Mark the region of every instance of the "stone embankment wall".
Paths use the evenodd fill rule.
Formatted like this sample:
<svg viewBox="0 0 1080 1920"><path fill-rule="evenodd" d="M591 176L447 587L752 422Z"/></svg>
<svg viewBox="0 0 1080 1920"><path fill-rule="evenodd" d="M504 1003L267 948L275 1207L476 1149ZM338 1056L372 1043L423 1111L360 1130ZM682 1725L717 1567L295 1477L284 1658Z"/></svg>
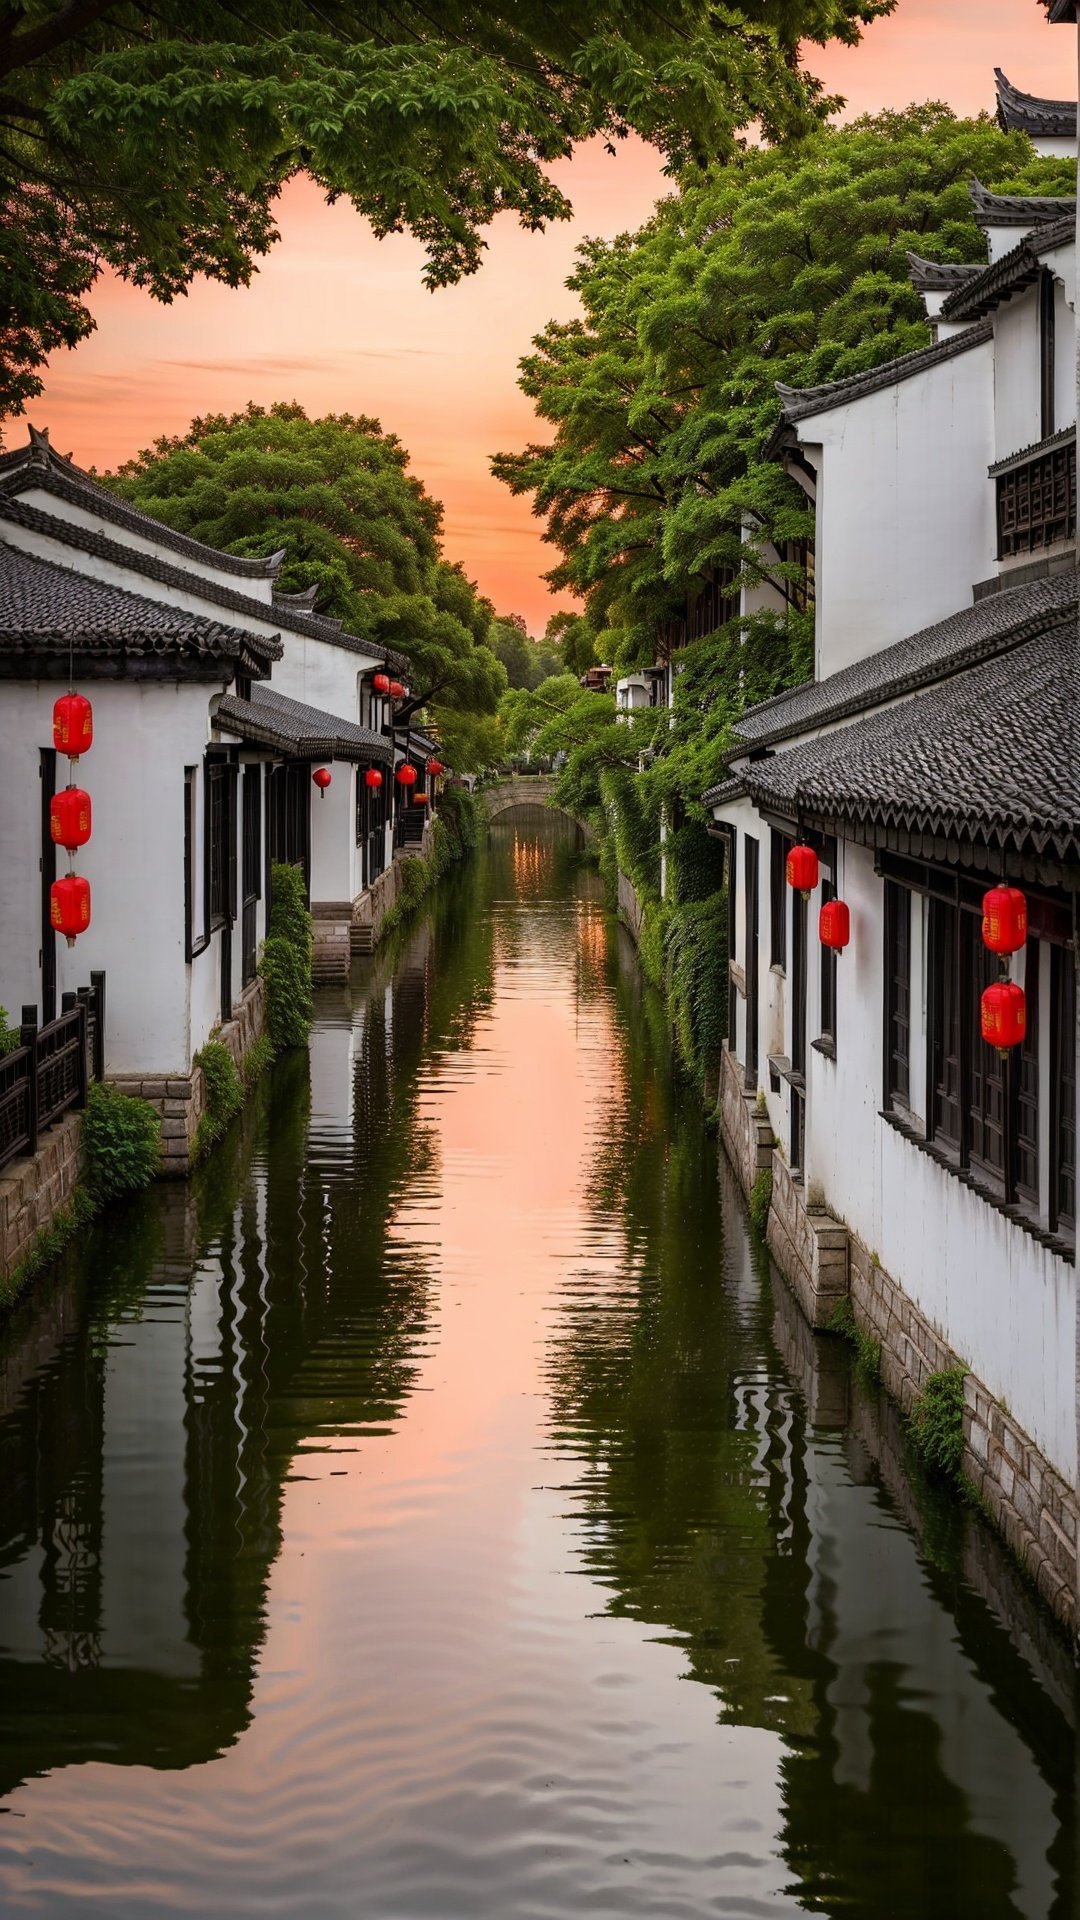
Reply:
<svg viewBox="0 0 1080 1920"><path fill-rule="evenodd" d="M1058 1620L1075 1633L1077 1620L1078 1566L1078 1502L1075 1494L1005 1409L930 1323L856 1235L824 1209L808 1205L801 1182L793 1177L780 1150L765 1145L754 1101L743 1092L738 1062L726 1051L721 1075L720 1126L727 1154L747 1197L767 1153L773 1176L773 1195L767 1231L768 1247L812 1329L826 1330L841 1300L849 1297L856 1326L880 1344L882 1382L903 1413L909 1413L930 1374L957 1367L965 1370L965 1454L962 1469L982 1499L986 1511Z"/></svg>
<svg viewBox="0 0 1080 1920"><path fill-rule="evenodd" d="M40 1135L36 1154L11 1161L0 1177L0 1278L7 1278L29 1254L38 1235L51 1225L56 1214L70 1199L83 1171L81 1144L81 1114L69 1113Z"/></svg>
<svg viewBox="0 0 1080 1920"><path fill-rule="evenodd" d="M114 1082L123 1092L146 1099L160 1115L162 1127L163 1178L184 1178L189 1173L194 1136L206 1105L205 1081L201 1069L196 1065L187 1076L117 1076ZM234 1009L234 1016L215 1035L227 1048L239 1072L244 1060L263 1034L265 1022L265 991L261 977L251 981Z"/></svg>

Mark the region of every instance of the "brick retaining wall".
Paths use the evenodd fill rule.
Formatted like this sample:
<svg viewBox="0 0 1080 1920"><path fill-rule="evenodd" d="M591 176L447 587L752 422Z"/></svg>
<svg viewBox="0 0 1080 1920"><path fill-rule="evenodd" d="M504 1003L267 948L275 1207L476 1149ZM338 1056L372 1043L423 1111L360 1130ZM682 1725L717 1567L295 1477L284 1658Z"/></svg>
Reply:
<svg viewBox="0 0 1080 1920"><path fill-rule="evenodd" d="M81 1114L69 1113L40 1135L36 1154L11 1161L0 1177L0 1276L8 1277L31 1250L36 1237L51 1224L57 1212L67 1203L84 1170L81 1146Z"/></svg>

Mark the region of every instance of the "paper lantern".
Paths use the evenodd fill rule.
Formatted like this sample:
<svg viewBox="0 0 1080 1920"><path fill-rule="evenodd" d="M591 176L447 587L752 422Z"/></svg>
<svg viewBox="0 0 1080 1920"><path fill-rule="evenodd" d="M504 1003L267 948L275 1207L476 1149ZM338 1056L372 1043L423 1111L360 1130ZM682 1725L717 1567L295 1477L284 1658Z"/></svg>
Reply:
<svg viewBox="0 0 1080 1920"><path fill-rule="evenodd" d="M381 672L373 675L372 685L375 692L385 695L390 692L391 684L389 676Z"/></svg>
<svg viewBox="0 0 1080 1920"><path fill-rule="evenodd" d="M320 791L320 798L324 798L333 778L328 768L321 767L314 770L312 776L313 782Z"/></svg>
<svg viewBox="0 0 1080 1920"><path fill-rule="evenodd" d="M91 918L91 898L89 882L83 877L71 874L57 880L50 886L50 918L53 929L65 936L69 946L74 945L76 937L89 927Z"/></svg>
<svg viewBox="0 0 1080 1920"><path fill-rule="evenodd" d="M364 777L365 784L369 789L374 790L381 788L383 781L382 773L378 769L370 768L366 770Z"/></svg>
<svg viewBox="0 0 1080 1920"><path fill-rule="evenodd" d="M444 764L436 758L428 758L426 765L426 769L429 775L436 777L444 772Z"/></svg>
<svg viewBox="0 0 1080 1920"><path fill-rule="evenodd" d="M72 759L77 759L91 747L93 739L93 717L91 704L83 695L69 692L55 700L53 712L53 724L54 744L57 751Z"/></svg>
<svg viewBox="0 0 1080 1920"><path fill-rule="evenodd" d="M1000 980L986 987L981 1000L981 1028L983 1040L1002 1053L1021 1043L1026 1034L1026 999L1023 989L1012 980Z"/></svg>
<svg viewBox="0 0 1080 1920"><path fill-rule="evenodd" d="M405 787L411 787L415 785L418 778L417 769L410 762L404 762L396 769L396 778L399 784Z"/></svg>
<svg viewBox="0 0 1080 1920"><path fill-rule="evenodd" d="M819 875L819 866L818 857L813 848L805 845L794 845L789 852L786 864L786 875L788 886L807 894L817 886Z"/></svg>
<svg viewBox="0 0 1080 1920"><path fill-rule="evenodd" d="M86 844L91 837L92 815L90 795L80 788L71 785L55 793L50 803L50 834L53 842L71 852Z"/></svg>
<svg viewBox="0 0 1080 1920"><path fill-rule="evenodd" d="M989 950L1003 956L1012 954L1025 946L1028 930L1026 896L1015 887L999 886L987 892L983 898L982 940Z"/></svg>
<svg viewBox="0 0 1080 1920"><path fill-rule="evenodd" d="M832 899L822 904L819 917L819 935L822 946L841 952L850 942L850 912L846 903L838 899Z"/></svg>

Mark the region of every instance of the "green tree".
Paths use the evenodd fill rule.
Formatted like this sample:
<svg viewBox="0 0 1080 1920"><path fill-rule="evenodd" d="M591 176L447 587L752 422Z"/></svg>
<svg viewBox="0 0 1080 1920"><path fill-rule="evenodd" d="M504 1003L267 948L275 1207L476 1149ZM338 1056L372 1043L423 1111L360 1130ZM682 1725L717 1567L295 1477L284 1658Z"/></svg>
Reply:
<svg viewBox="0 0 1080 1920"><path fill-rule="evenodd" d="M598 131L613 140L633 128L664 151L673 170L727 154L740 127L758 118L770 134L803 127L829 104L799 63L800 42L857 39L860 23L890 9L895 0L732 0L720 10L708 0L672 0L662 9L642 0L501 0L479 7L456 0L322 0L265 0L256 10L207 0L160 0L152 10L123 0L0 0L0 259L8 302L0 326L0 415L41 389L36 369L53 347L74 344L91 326L82 298L104 262L167 301L199 274L240 285L275 238L274 200L285 180L304 169L332 196L347 195L381 235L408 229L426 243L430 284L446 284L479 266L484 228L506 208L532 228L570 212L546 167Z"/></svg>
<svg viewBox="0 0 1080 1920"><path fill-rule="evenodd" d="M337 619L359 637L402 651L411 661L411 689L416 715L438 727L451 763L463 771L497 757L496 707L506 684L505 672L488 645L494 612L460 568L441 556L442 508L408 470L408 456L399 439L370 418L334 414L313 420L296 404L278 404L267 409L251 405L240 415L198 418L184 435L162 439L104 480L125 498L178 530L230 552L250 555L285 549L279 584L288 593L316 587L319 611Z"/></svg>
<svg viewBox="0 0 1080 1920"><path fill-rule="evenodd" d="M539 686L541 682L561 672L563 664L561 650L556 642L547 638L540 642L534 641L529 634L523 616L514 614L497 618L493 624L490 645L506 670L508 683L511 688L531 690Z"/></svg>
<svg viewBox="0 0 1080 1920"><path fill-rule="evenodd" d="M720 769L732 714L808 671L810 622L791 594L794 570L776 562L771 546L811 531L804 497L762 450L780 410L774 384L810 385L868 369L930 341L922 303L909 282L908 249L951 261L985 258L985 239L972 217L969 180L1051 193L1074 190L1076 168L1063 160L1036 160L1025 135L1005 135L987 118L961 120L934 104L824 129L780 149L752 148L663 202L640 233L584 245L571 284L582 298L582 317L547 327L522 365L520 384L554 432L551 441L494 459L494 470L517 494L531 494L560 558L548 580L584 601L573 641L574 665L586 650L625 668L643 664L673 642L686 601L712 567L729 566L747 583L768 575L790 598L789 613L699 641L680 655L675 722L642 776L658 799L680 797L692 809Z"/></svg>

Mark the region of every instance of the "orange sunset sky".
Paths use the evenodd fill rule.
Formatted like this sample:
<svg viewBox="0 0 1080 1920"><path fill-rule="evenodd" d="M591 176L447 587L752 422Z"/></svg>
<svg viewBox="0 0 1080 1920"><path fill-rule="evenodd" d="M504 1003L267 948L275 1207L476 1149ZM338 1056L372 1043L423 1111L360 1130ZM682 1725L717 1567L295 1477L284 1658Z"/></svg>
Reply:
<svg viewBox="0 0 1080 1920"><path fill-rule="evenodd" d="M422 248L406 236L377 241L347 204L328 209L310 183L294 182L280 201L280 240L249 289L238 292L202 283L170 308L113 279L100 282L91 301L99 330L75 352L56 355L30 416L82 464L113 466L162 434L182 430L194 414L296 398L312 413L334 410L373 413L410 448L416 472L445 504L447 556L460 560L502 612L520 611L538 633L556 604L541 577L553 560L527 502L513 500L489 475L488 456L540 436L529 404L515 388L517 362L548 318L571 316L576 302L564 285L578 240L588 234L610 235L641 222L665 187L657 155L635 141L611 159L597 142L556 171L575 203L575 220L538 235L524 234L507 215L491 229L485 265L471 282L430 295L421 285ZM1039 0L901 0L893 17L870 28L858 49L813 50L810 65L848 101L848 114L934 96L967 113L992 106L994 65L1027 91L1076 97L1076 31L1048 25Z"/></svg>

